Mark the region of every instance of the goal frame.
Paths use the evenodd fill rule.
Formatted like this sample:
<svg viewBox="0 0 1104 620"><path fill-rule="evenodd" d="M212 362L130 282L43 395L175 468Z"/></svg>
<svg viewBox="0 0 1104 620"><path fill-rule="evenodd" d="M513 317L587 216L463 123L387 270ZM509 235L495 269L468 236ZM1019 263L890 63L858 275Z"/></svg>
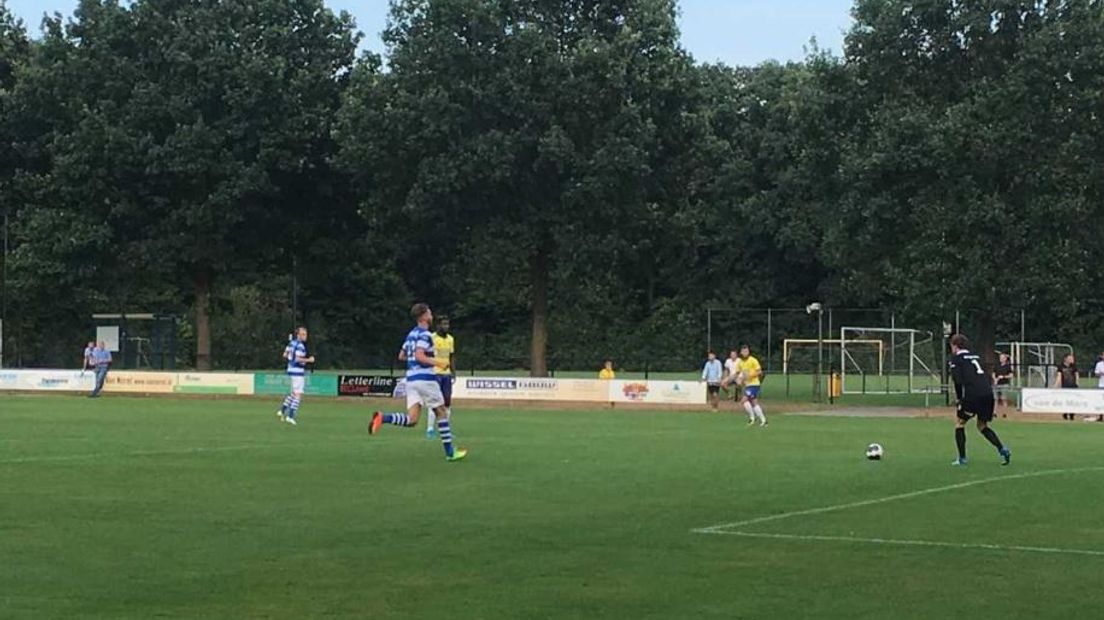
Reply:
<svg viewBox="0 0 1104 620"><path fill-rule="evenodd" d="M795 345L807 345L811 346L828 345L842 346L842 341L839 339L791 338L783 339L783 353L782 370L783 374L788 374L790 357L791 352ZM878 353L878 358L879 376L884 372L884 361L885 359L884 342L876 339L858 339L850 341L850 344L865 345L875 346Z"/></svg>
<svg viewBox="0 0 1104 620"><path fill-rule="evenodd" d="M1041 387L1051 387L1053 375L1048 370L1052 368L1056 368L1064 355L1073 353L1073 346L1067 343L1051 342L1039 342L1011 341L1009 342L998 342L995 347L998 352L1007 352L1013 368L1013 386L1021 388L1026 387L1033 387L1030 382L1032 375L1041 377Z"/></svg>
<svg viewBox="0 0 1104 620"><path fill-rule="evenodd" d="M931 379L935 379L937 385L942 383L940 375L932 370L917 354L917 344L925 344L935 341L932 332L907 328L885 327L840 326L840 384L842 394L864 394L865 390L848 389L847 381L849 360L861 377L866 375L847 350L849 344L855 342L864 342L872 339L868 338L848 338L848 332L866 335L871 332L888 335L893 339L891 347L896 347L896 334L907 335L908 351L907 388L903 391L889 389L888 382L886 391L877 393L902 394L923 393L931 389L931 385L918 386L915 381L917 370L922 369L924 374ZM884 369L879 362L879 376L884 376ZM923 339L918 342L918 336Z"/></svg>

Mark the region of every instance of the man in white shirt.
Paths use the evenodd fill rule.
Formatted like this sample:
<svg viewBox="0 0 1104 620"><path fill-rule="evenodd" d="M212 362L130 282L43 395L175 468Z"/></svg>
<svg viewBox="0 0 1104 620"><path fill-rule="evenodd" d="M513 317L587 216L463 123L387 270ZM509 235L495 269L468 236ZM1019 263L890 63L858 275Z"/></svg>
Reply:
<svg viewBox="0 0 1104 620"><path fill-rule="evenodd" d="M724 376L722 382L722 388L727 389L730 384L735 384L736 378L739 373L737 366L739 359L738 351L732 349L724 363ZM739 402L740 396L740 390L735 389L735 400Z"/></svg>

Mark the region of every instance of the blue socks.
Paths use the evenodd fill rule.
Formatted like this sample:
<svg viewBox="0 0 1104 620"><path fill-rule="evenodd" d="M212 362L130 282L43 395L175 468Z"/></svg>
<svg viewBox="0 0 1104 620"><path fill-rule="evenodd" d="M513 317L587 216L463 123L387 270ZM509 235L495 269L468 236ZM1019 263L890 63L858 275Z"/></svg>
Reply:
<svg viewBox="0 0 1104 620"><path fill-rule="evenodd" d="M382 420L384 424L388 424L405 427L414 426L410 423L408 414L402 413L385 413Z"/></svg>
<svg viewBox="0 0 1104 620"><path fill-rule="evenodd" d="M454 450L452 442L452 438L450 424L449 420L446 418L437 421L438 432L442 442L446 456L450 458L454 455Z"/></svg>
<svg viewBox="0 0 1104 620"><path fill-rule="evenodd" d="M286 415L289 409L291 404L292 397L290 394L286 396L280 409L282 413Z"/></svg>
<svg viewBox="0 0 1104 620"><path fill-rule="evenodd" d="M288 405L286 405L286 413L287 417L294 420L300 405L300 399L296 397L290 396L288 398Z"/></svg>

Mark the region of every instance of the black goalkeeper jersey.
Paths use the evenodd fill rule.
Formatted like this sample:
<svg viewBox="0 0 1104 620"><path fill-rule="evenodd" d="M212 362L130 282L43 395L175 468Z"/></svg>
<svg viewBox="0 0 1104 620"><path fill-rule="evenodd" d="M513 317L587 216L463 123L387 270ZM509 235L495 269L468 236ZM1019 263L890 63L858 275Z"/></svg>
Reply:
<svg viewBox="0 0 1104 620"><path fill-rule="evenodd" d="M951 376L955 386L956 395L959 401L971 401L984 398L992 398L993 392L989 374L984 371L980 357L966 350L962 350L953 356L950 365Z"/></svg>

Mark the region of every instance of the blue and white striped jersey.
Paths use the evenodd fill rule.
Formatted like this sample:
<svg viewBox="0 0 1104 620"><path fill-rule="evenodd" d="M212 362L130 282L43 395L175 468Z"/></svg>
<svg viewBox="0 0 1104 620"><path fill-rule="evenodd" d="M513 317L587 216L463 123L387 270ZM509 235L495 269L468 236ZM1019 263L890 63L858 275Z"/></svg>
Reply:
<svg viewBox="0 0 1104 620"><path fill-rule="evenodd" d="M405 354L407 367L406 376L406 381L436 381L436 376L433 371L433 366L424 366L416 361L415 350L422 349L430 358L434 357L434 349L431 335L428 329L416 325L408 334L404 342L403 349Z"/></svg>
<svg viewBox="0 0 1104 620"><path fill-rule="evenodd" d="M287 359L287 374L293 376L304 376L306 363L297 360L297 357L307 357L308 355L305 344L296 339L289 342L285 351Z"/></svg>

